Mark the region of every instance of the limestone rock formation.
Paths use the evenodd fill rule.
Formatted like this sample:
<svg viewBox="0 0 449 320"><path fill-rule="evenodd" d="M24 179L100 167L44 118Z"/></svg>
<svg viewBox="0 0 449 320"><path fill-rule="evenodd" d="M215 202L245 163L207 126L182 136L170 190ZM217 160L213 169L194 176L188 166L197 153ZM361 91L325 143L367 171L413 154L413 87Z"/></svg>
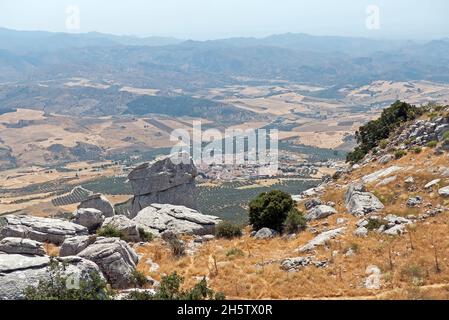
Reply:
<svg viewBox="0 0 449 320"><path fill-rule="evenodd" d="M259 230L254 234L254 238L259 239L270 239L275 237L279 234L276 231L269 228L263 228Z"/></svg>
<svg viewBox="0 0 449 320"><path fill-rule="evenodd" d="M99 210L91 208L79 208L81 209L77 209L74 213L74 217L73 222L77 224L81 225L85 227L90 231L88 232L93 232L97 230L101 225L105 219L103 213Z"/></svg>
<svg viewBox="0 0 449 320"><path fill-rule="evenodd" d="M58 245L62 243L67 238L75 236L88 234L88 230L83 226L73 223L61 220L48 218L36 217L21 215L7 215L0 218L0 239L11 237L25 238L35 240L41 242L49 242Z"/></svg>
<svg viewBox="0 0 449 320"><path fill-rule="evenodd" d="M216 225L221 221L217 216L204 215L195 210L182 206L178 206L167 204L152 204L152 205L140 211L133 220L147 231L157 235L166 231L171 231L177 234L193 234L197 235L214 234Z"/></svg>
<svg viewBox="0 0 449 320"><path fill-rule="evenodd" d="M111 226L117 230L121 232L126 240L132 242L136 242L141 241L137 223L135 221L131 220L125 216L121 215L117 215L113 217L106 218L102 226L103 227L107 226Z"/></svg>
<svg viewBox="0 0 449 320"><path fill-rule="evenodd" d="M76 255L96 263L106 278L113 288L120 289L128 288L133 285L133 273L135 270L139 260L138 256L132 248L125 242L117 238L98 238L95 242Z"/></svg>
<svg viewBox="0 0 449 320"><path fill-rule="evenodd" d="M308 221L322 219L326 218L332 215L337 213L337 211L332 207L325 205L319 205L314 207L308 211L305 217Z"/></svg>
<svg viewBox="0 0 449 320"><path fill-rule="evenodd" d="M318 246L322 246L332 239L333 239L341 235L346 231L346 227L342 227L340 228L331 230L324 232L320 234L310 241L305 245L299 248L298 251L302 253L310 251L314 249Z"/></svg>
<svg viewBox="0 0 449 320"><path fill-rule="evenodd" d="M151 163L146 163L139 166L132 171L128 177L130 183L134 194L132 213L133 217L141 210L149 206L154 203L163 203L175 205L182 205L191 208L197 208L195 197L196 186L195 185L195 178L197 175L197 169L192 160L185 154L178 155L173 155Z"/></svg>
<svg viewBox="0 0 449 320"><path fill-rule="evenodd" d="M363 216L369 213L374 212L380 211L385 207L378 198L371 193L366 191L364 185L360 184L352 184L348 189L345 195L345 202L347 210L352 214L356 216Z"/></svg>
<svg viewBox="0 0 449 320"><path fill-rule="evenodd" d="M96 235L90 235L88 236L79 236L66 239L65 240L62 244L60 248L59 255L62 257L70 256L74 256L76 255L92 244L96 241L97 237Z"/></svg>
<svg viewBox="0 0 449 320"><path fill-rule="evenodd" d="M46 254L42 243L33 240L20 238L8 237L0 241L0 252L8 254L15 254L30 255L43 256Z"/></svg>
<svg viewBox="0 0 449 320"><path fill-rule="evenodd" d="M24 293L25 289L31 286L37 286L40 281L48 280L51 274L49 267L51 259L47 256L34 256L15 254L0 254L0 300L17 300L24 299ZM75 279L84 280L89 279L90 275L94 272L102 276L101 272L96 264L90 261L77 257L68 257L64 258L56 258L57 261L65 264L62 276L71 277Z"/></svg>
<svg viewBox="0 0 449 320"><path fill-rule="evenodd" d="M95 194L90 196L79 204L78 209L87 208L91 208L96 209L102 212L105 218L106 217L110 217L114 215L115 213L114 207L111 203L104 195L99 194Z"/></svg>

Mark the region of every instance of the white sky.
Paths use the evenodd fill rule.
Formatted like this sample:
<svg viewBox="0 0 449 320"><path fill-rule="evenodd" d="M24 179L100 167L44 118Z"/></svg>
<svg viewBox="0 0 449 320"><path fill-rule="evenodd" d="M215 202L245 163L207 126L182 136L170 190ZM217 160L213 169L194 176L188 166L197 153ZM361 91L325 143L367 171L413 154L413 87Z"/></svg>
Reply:
<svg viewBox="0 0 449 320"><path fill-rule="evenodd" d="M66 8L70 5L78 5L80 12L80 32L96 31L117 34L130 34L144 36L154 35L196 39L206 39L242 36L265 36L271 34L291 32L296 33L300 32L318 35L332 35L413 38L433 38L449 36L449 1L445 0L301 0L0 0L0 27L23 30L67 31L65 23L67 17ZM379 6L380 30L367 30L365 22L367 18L366 7L373 4Z"/></svg>

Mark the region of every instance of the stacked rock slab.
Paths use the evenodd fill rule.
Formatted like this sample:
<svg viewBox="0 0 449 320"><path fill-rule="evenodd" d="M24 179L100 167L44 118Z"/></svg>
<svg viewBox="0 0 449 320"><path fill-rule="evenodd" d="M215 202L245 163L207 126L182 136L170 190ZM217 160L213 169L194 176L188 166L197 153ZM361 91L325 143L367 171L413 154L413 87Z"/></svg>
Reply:
<svg viewBox="0 0 449 320"><path fill-rule="evenodd" d="M184 154L166 157L151 163L145 163L137 167L129 174L128 178L132 188L134 196L132 208L131 218L136 216L138 212L154 203L160 203L185 206L194 209L198 207L195 198L196 185L195 187L195 178L197 175L197 169L194 164L192 159Z"/></svg>
<svg viewBox="0 0 449 320"><path fill-rule="evenodd" d="M88 229L81 225L62 220L47 218L19 215L7 215L0 218L0 239L11 237L24 238L42 242L49 242L58 245L68 238L80 235L88 235Z"/></svg>
<svg viewBox="0 0 449 320"><path fill-rule="evenodd" d="M384 209L384 205L380 201L375 195L367 191L363 184L352 184L348 189L345 195L345 202L347 209L352 215L359 216L364 216L370 213L380 211Z"/></svg>
<svg viewBox="0 0 449 320"><path fill-rule="evenodd" d="M157 236L164 232L170 231L176 234L192 234L199 235L214 234L216 225L220 222L219 217L202 214L195 210L182 206L178 206L166 204L152 204L152 205L140 211L136 217L132 220L135 222L141 227Z"/></svg>
<svg viewBox="0 0 449 320"><path fill-rule="evenodd" d="M104 195L100 194L95 194L90 196L79 204L78 209L96 209L102 212L103 216L106 217L110 217L114 216L115 212L113 205L110 202Z"/></svg>

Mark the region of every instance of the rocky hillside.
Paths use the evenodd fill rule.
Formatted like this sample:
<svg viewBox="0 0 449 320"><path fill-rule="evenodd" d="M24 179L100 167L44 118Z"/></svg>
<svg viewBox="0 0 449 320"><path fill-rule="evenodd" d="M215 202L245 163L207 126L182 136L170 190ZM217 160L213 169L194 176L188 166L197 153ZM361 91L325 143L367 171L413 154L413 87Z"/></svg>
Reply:
<svg viewBox="0 0 449 320"><path fill-rule="evenodd" d="M449 153L449 107L429 107L417 108L404 104L396 104L384 112L383 120L396 112L412 115L393 121L375 122L374 126L388 130L388 135L380 134L366 138L372 123L359 129L359 140L371 143L358 163L353 163L318 186L293 197L297 209L302 212L306 227L298 233L280 233L267 228L253 231L249 225L241 231L228 225L225 230L219 219L182 206L149 204L140 210L135 217L118 215L103 196L91 196L80 204L71 221L11 215L1 218L0 227L0 299L24 298L23 290L45 276L53 258L68 265L70 271L84 276L96 271L114 288L122 293L136 286L136 274L141 292L156 294L160 283L175 272L183 277L185 288L192 287L204 278L215 292L223 292L228 298L277 299L449 299L449 228ZM151 173L155 167L147 165L142 168ZM23 275L31 280L23 283ZM173 169L172 174L176 176L179 172Z"/></svg>

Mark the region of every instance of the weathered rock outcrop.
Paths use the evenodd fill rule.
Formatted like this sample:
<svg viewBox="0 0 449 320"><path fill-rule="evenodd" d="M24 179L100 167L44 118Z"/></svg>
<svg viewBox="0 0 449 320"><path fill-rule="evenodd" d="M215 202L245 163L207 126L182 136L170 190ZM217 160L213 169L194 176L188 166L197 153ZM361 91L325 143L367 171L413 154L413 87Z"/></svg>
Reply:
<svg viewBox="0 0 449 320"><path fill-rule="evenodd" d="M96 263L113 288L122 289L128 288L133 285L133 273L135 270L139 259L138 256L132 248L125 242L117 238L98 238L95 242L76 255Z"/></svg>
<svg viewBox="0 0 449 320"><path fill-rule="evenodd" d="M221 221L217 216L204 215L195 210L182 206L178 206L166 204L152 204L152 205L140 211L133 220L147 231L157 235L165 231L171 231L177 234L193 234L197 235L214 234L216 225Z"/></svg>
<svg viewBox="0 0 449 320"><path fill-rule="evenodd" d="M97 237L96 235L91 235L87 236L79 236L66 239L65 239L60 248L59 255L62 257L70 256L74 256L76 255L92 244L96 241Z"/></svg>
<svg viewBox="0 0 449 320"><path fill-rule="evenodd" d="M41 242L49 242L59 245L67 238L75 236L88 234L88 229L83 226L73 223L56 219L36 217L20 215L7 215L0 218L0 239L11 237L25 238L35 240Z"/></svg>
<svg viewBox="0 0 449 320"><path fill-rule="evenodd" d="M403 170L404 168L397 166L391 166L391 167L384 169L380 170L370 174L363 177L362 178L363 183L370 183L378 180L381 178L386 177L392 174L393 173Z"/></svg>
<svg viewBox="0 0 449 320"><path fill-rule="evenodd" d="M364 185L360 184L352 184L348 189L345 195L345 202L347 210L352 214L356 216L363 216L367 214L372 212L376 212L382 210L384 206L377 197L373 194L366 191Z"/></svg>
<svg viewBox="0 0 449 320"><path fill-rule="evenodd" d="M123 234L124 239L131 242L136 242L141 241L140 236L138 225L135 221L131 220L125 216L121 215L117 215L113 217L106 218L102 226L103 227L110 226L119 231Z"/></svg>
<svg viewBox="0 0 449 320"><path fill-rule="evenodd" d="M43 256L46 254L42 243L33 240L27 239L8 237L0 241L0 252L8 254L13 254L32 255Z"/></svg>
<svg viewBox="0 0 449 320"><path fill-rule="evenodd" d="M81 209L77 209L74 213L74 217L73 222L77 224L81 225L85 227L90 231L88 232L93 232L97 230L101 225L105 219L103 213L99 210L91 208L79 208Z"/></svg>
<svg viewBox="0 0 449 320"><path fill-rule="evenodd" d="M337 211L332 207L325 205L319 205L314 207L308 211L305 217L308 221L322 219L326 218L332 215L337 213Z"/></svg>
<svg viewBox="0 0 449 320"><path fill-rule="evenodd" d="M129 174L128 179L131 184L134 196L132 210L132 215L135 216L138 212L154 203L163 203L175 205L182 205L191 208L196 208L195 191L196 193L195 178L197 175L197 169L192 160L185 154L175 155L150 163L146 163L141 165L136 168Z"/></svg>
<svg viewBox="0 0 449 320"><path fill-rule="evenodd" d="M305 245L299 248L298 251L302 253L307 252L313 250L318 246L322 246L326 244L329 241L341 235L346 231L346 227L342 227L340 228L331 230L324 232L320 234L310 241Z"/></svg>
<svg viewBox="0 0 449 320"><path fill-rule="evenodd" d="M15 254L0 254L0 300L18 300L25 299L24 292L28 287L37 286L40 281L48 280L51 274L49 267L51 259L47 256L34 256ZM58 258L56 260L65 264L62 275L68 277L72 277L76 280L87 280L95 272L101 276L102 275L98 267L95 263L79 257L68 257L64 258Z"/></svg>
<svg viewBox="0 0 449 320"><path fill-rule="evenodd" d="M110 217L114 215L115 213L114 207L111 203L104 195L99 194L95 194L90 196L79 204L78 209L87 208L91 208L96 209L102 212L104 217Z"/></svg>

